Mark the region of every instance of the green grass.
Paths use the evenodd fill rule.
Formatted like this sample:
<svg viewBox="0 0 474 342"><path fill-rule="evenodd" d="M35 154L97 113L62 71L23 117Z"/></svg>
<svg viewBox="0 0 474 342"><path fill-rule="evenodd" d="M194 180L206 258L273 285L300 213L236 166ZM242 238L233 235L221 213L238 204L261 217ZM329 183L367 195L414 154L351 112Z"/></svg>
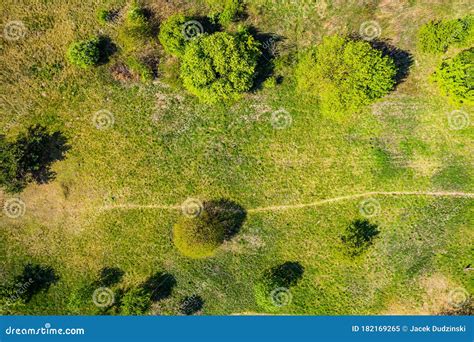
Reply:
<svg viewBox="0 0 474 342"><path fill-rule="evenodd" d="M29 29L24 39L17 41L0 41L2 90L0 124L2 134L13 136L35 122L63 132L72 147L65 160L54 165L58 177L48 185L31 185L20 195L28 209L21 219L0 218L0 284L8 283L30 262L52 265L61 279L46 292L37 294L18 314L71 314L67 306L73 293L82 286L93 282L102 267L117 267L126 272L121 282L113 287L114 291L136 287L157 271L171 273L177 280L171 296L154 303L151 313L177 314L182 298L196 294L204 299L203 314L264 313L254 300L253 286L264 270L287 261L301 262L305 270L301 281L291 289L292 302L275 313L304 314L367 314L392 313L420 313L432 289L426 287L426 279L446 278L446 288L436 293L439 302L445 302L448 291L460 287L474 293L474 275L462 270L473 261L473 199L414 196L376 197L382 207L379 215L368 219L379 226L380 234L366 254L353 260L344 254L340 237L349 223L359 218L360 199L329 203L312 208L277 211L249 212L240 232L210 259L193 260L180 255L171 241L171 230L180 210L130 209L99 210L104 206L127 204L179 205L188 198L209 199L229 198L249 210L261 207L307 203L329 198L373 191L447 191L474 192L472 124L462 130L450 130L446 115L458 108L472 116L473 107L453 107L428 78L444 57L427 55L416 50L416 32L421 22L400 23L399 14L422 18L453 17L472 9L463 1L449 1L429 6L417 1L408 7L387 6L329 5L320 17L313 16L314 6L280 5L276 2L257 0L248 1L248 22L260 30L286 37L279 45L275 72L284 81L272 89L258 90L229 105L204 105L178 87L166 87L160 80L151 83L119 82L112 78L110 68L126 57L119 49L106 64L91 70L78 70L67 63L64 56L69 42L102 32L115 42L121 21L101 25L96 19L97 3L90 1L44 3L36 0L33 7L9 0L1 5L7 15L3 21L22 20ZM382 28L382 37L392 39L394 44L411 52L415 60L407 79L393 93L359 112L337 120L321 115L316 104L302 100L296 92L293 73L295 53L329 33L357 32L361 21L377 20ZM98 110L109 110L114 116L114 127L99 131L91 120ZM292 117L292 125L277 131L271 124L271 113L284 108ZM164 65L166 58L156 39L152 40L136 56L156 55ZM195 13L205 13L204 4L185 3ZM126 1L110 1L107 8L125 9ZM79 313L97 313L97 308L89 301ZM158 4L149 4L156 17L162 16ZM428 312L438 313L444 308L433 303ZM302 25L307 10L310 25ZM457 49L449 49L447 56L455 54Z"/></svg>

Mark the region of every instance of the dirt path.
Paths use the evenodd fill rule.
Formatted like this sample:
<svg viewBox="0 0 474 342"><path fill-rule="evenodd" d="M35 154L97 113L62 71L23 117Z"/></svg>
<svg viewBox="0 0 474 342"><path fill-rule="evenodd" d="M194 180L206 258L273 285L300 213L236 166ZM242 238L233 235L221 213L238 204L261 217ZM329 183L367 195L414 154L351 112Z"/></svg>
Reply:
<svg viewBox="0 0 474 342"><path fill-rule="evenodd" d="M342 201L375 196L416 196L439 197L449 197L470 198L474 198L474 193L454 192L427 192L415 191L399 192L401 191L383 192L375 191L373 192L369 192L357 194L342 196L320 200L314 202L289 205L283 205L260 207L247 210L247 213L254 213L272 211L281 211L295 209L314 207L323 205L329 203L333 203ZM142 209L181 210L181 205L174 205L170 206L164 205L149 205L127 204L117 205L105 206L100 209L103 211L119 209L125 210Z"/></svg>

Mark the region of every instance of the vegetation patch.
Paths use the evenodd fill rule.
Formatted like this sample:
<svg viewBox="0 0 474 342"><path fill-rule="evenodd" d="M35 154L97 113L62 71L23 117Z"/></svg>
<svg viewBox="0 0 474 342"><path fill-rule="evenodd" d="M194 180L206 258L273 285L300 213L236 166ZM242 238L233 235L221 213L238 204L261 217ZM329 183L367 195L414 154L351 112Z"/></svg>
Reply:
<svg viewBox="0 0 474 342"><path fill-rule="evenodd" d="M459 104L465 104L470 105L474 104L474 48L471 48L460 53L454 57L443 61L432 77L433 81L437 83L442 92L453 102Z"/></svg>
<svg viewBox="0 0 474 342"><path fill-rule="evenodd" d="M187 45L182 59L181 72L180 76L186 89L204 102L213 103L237 99L241 93L248 91L252 88L255 77L257 62L261 54L258 42L248 33L244 31L234 34L223 32L218 32L211 35L203 35L193 40Z"/></svg>
<svg viewBox="0 0 474 342"><path fill-rule="evenodd" d="M299 92L319 100L321 111L329 115L333 115L360 110L362 106L366 105L383 96L393 89L395 82L396 68L393 60L387 56L383 56L381 51L374 49L369 43L362 41L353 41L339 36L325 37L321 44L303 54L296 69L297 87Z"/></svg>
<svg viewBox="0 0 474 342"><path fill-rule="evenodd" d="M474 40L474 15L470 15L463 18L450 20L438 20L429 22L421 27L418 34L418 43L421 50L425 52L434 53L441 53L446 52L449 47L453 45L458 46L469 46Z"/></svg>

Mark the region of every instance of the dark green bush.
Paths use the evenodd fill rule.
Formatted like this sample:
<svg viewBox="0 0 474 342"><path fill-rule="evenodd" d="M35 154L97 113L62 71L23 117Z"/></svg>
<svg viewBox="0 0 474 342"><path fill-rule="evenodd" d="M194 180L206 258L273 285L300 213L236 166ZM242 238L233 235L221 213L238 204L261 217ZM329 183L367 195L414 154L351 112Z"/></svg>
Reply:
<svg viewBox="0 0 474 342"><path fill-rule="evenodd" d="M89 39L72 43L69 47L67 51L67 57L70 63L74 65L78 66L82 68L87 68L98 65L101 57L100 44L100 39L96 37Z"/></svg>
<svg viewBox="0 0 474 342"><path fill-rule="evenodd" d="M322 113L333 115L357 110L383 96L393 89L395 83L396 69L394 62L390 57L382 55L381 51L374 49L369 43L362 41L354 41L337 36L325 37L320 45L303 54L298 64L296 72L297 88L300 92L310 97L318 99Z"/></svg>
<svg viewBox="0 0 474 342"><path fill-rule="evenodd" d="M439 68L435 72L432 78L439 86L442 92L450 98L452 102L464 104L474 104L474 48L471 48L460 53L454 57L443 61Z"/></svg>
<svg viewBox="0 0 474 342"><path fill-rule="evenodd" d="M211 103L239 98L240 94L249 90L253 85L258 59L261 54L258 43L252 36L245 32L234 34L220 32L210 35L203 35L189 42L182 59L181 76L185 88L192 93L200 98L204 102Z"/></svg>
<svg viewBox="0 0 474 342"><path fill-rule="evenodd" d="M372 244L375 237L380 233L377 225L373 224L366 220L356 220L347 227L345 232L341 239L346 248L347 254L354 257L360 255L366 251Z"/></svg>
<svg viewBox="0 0 474 342"><path fill-rule="evenodd" d="M136 2L134 2L127 12L118 33L118 39L124 49L128 51L132 51L141 48L146 41L152 36L152 28L144 9Z"/></svg>
<svg viewBox="0 0 474 342"><path fill-rule="evenodd" d="M188 40L183 32L183 25L192 19L181 14L175 14L166 19L160 26L159 40L166 52L172 55L177 56L182 56L184 52Z"/></svg>
<svg viewBox="0 0 474 342"><path fill-rule="evenodd" d="M441 53L446 51L450 45L467 46L474 40L474 16L470 15L461 19L445 20L432 21L422 26L419 31L418 36L418 41L420 49L425 52L436 53Z"/></svg>
<svg viewBox="0 0 474 342"><path fill-rule="evenodd" d="M151 306L151 302L150 293L140 287L138 288L133 288L126 292L122 298L121 303L121 310L122 314L127 315L142 315L146 313Z"/></svg>
<svg viewBox="0 0 474 342"><path fill-rule="evenodd" d="M268 312L277 310L281 304L288 305L291 298L287 298L285 302L281 303L277 297L279 292L283 293L284 295L291 296L289 291L292 286L295 286L302 277L304 272L304 268L299 262L287 262L269 269L265 271L257 282L254 288L256 303Z"/></svg>

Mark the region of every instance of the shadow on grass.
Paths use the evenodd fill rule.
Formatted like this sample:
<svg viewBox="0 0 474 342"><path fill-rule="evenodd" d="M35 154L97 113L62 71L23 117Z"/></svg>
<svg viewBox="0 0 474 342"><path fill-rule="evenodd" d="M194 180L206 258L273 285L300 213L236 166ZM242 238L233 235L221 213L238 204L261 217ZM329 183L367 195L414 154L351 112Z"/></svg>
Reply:
<svg viewBox="0 0 474 342"><path fill-rule="evenodd" d="M40 292L47 292L50 286L58 281L59 277L51 266L45 266L37 264L33 264L29 263L24 268L22 274L15 278L16 285L20 287L22 290L20 294L23 299L26 303L30 301L33 297L35 295Z"/></svg>
<svg viewBox="0 0 474 342"><path fill-rule="evenodd" d="M184 315L192 315L198 312L202 309L204 305L204 301L200 296L196 295L191 295L193 296L186 297L181 301L179 309L179 312Z"/></svg>
<svg viewBox="0 0 474 342"><path fill-rule="evenodd" d="M245 209L237 203L227 199L220 199L216 200L211 200L204 203L204 210L208 213L211 220L223 225L225 230L224 240L229 240L239 232L246 218L247 214Z"/></svg>
<svg viewBox="0 0 474 342"><path fill-rule="evenodd" d="M175 278L173 275L166 273L158 272L148 278L141 286L144 290L150 293L151 300L155 302L164 299L168 297L172 294L173 287L175 287L177 283Z"/></svg>

